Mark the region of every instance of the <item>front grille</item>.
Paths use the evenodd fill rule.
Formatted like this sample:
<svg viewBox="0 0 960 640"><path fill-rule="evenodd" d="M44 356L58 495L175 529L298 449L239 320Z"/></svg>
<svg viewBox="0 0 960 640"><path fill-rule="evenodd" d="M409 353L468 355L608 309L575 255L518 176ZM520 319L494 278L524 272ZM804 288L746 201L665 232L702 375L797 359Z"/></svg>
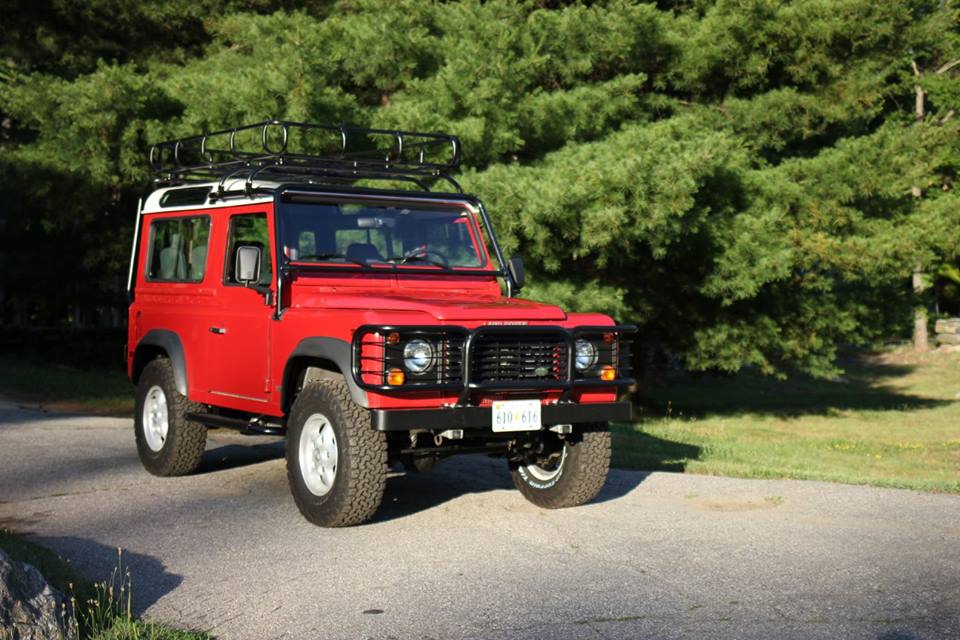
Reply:
<svg viewBox="0 0 960 640"><path fill-rule="evenodd" d="M565 338L556 334L534 334L526 333L522 335L480 335L474 344L471 365L471 377L474 382L482 383L516 381L566 381L567 375L568 348Z"/></svg>
<svg viewBox="0 0 960 640"><path fill-rule="evenodd" d="M463 359L465 336L453 334L444 337L438 344L436 381L441 384L463 384Z"/></svg>

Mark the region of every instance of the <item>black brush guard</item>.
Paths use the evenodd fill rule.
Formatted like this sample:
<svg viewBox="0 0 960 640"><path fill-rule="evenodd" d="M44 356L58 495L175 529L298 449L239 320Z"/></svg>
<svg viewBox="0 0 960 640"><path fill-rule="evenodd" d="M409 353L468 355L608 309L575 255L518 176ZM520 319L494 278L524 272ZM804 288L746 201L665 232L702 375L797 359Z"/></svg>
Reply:
<svg viewBox="0 0 960 640"><path fill-rule="evenodd" d="M358 328L353 338L351 372L355 383L365 390L391 394L442 391L459 393L457 405L433 409L373 409L373 428L383 431L404 431L414 429L491 429L492 407L471 405L470 400L474 392L526 392L561 391L559 400L541 406L541 418L544 426L592 422L629 421L633 415L629 402L574 403L571 399L574 390L618 388L634 384L630 361L630 337L637 330L633 325L586 326L569 329L552 326L484 326L472 330L454 326L399 326L365 325ZM384 337L395 332L402 336L400 344L414 338L431 339L438 347L436 372L428 378L398 386L365 381L363 377L382 376L389 355L365 356L364 347L384 348ZM503 344L524 344L524 338L548 341L559 346L558 365L541 377L524 377L520 375L515 379L503 379L504 370L499 368L497 379L485 379L484 369L477 369L477 359L483 349L495 343L497 355L504 354ZM609 362L616 369L617 379L607 381L581 373L575 367L575 344L578 339L602 338L606 334L613 334ZM457 345L452 355L449 344ZM514 367L506 366L507 374Z"/></svg>

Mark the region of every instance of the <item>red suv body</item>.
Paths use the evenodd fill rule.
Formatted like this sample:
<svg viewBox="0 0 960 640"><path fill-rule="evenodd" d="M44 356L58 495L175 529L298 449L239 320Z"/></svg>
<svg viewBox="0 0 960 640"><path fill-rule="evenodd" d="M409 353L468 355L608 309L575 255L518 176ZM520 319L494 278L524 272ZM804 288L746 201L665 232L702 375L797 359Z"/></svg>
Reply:
<svg viewBox="0 0 960 640"><path fill-rule="evenodd" d="M506 457L518 488L531 500L546 507L571 506L592 498L602 485L609 463L609 421L630 419L630 404L617 401L618 388L629 383L629 335L634 330L600 314L567 313L558 307L515 297L523 281L522 263L504 259L481 201L465 194L361 187L330 178L330 157L308 156L304 180L270 155L238 178L235 161L227 159L220 180L192 182L180 157L139 210L130 274L128 373L138 386L136 432L141 459L153 474L172 475L193 471L201 457L207 426L287 436L288 475L297 504L308 519L322 525L358 524L372 516L379 502L388 465L402 461L410 470L425 470L447 454L481 451ZM265 149L270 126L287 132L302 124L273 122L261 125ZM381 171L418 171L416 163L404 169L377 161Z"/></svg>

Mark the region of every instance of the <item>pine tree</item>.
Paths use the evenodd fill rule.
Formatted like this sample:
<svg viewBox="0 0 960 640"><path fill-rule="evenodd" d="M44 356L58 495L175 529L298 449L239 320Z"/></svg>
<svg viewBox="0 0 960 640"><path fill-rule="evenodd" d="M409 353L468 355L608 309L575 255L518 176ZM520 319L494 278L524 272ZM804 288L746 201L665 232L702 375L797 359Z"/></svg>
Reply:
<svg viewBox="0 0 960 640"><path fill-rule="evenodd" d="M506 248L526 257L531 283L525 294L577 309L604 311L640 325L644 349L681 359L688 368L734 370L750 365L779 376L793 369L832 376L840 347L926 329L926 277L960 256L955 178L960 159L960 50L957 9L941 0L721 0L658 6L618 0L597 3L346 1L293 8L293 2L239 0L219 14L211 3L157 2L119 7L105 1L37 6L37 15L23 13L0 45L0 109L7 123L0 131L0 224L4 224L0 288L44 317L62 317L64 305L107 304L124 267L133 203L148 174L143 154L147 142L271 117L451 132L463 138L465 155L464 186L486 199ZM19 271L18 243L59 242L57 255L85 270L66 297L53 287L22 287L22 280L63 278L63 266L40 265L47 275ZM106 30L98 21L105 11L116 11L115 27Z"/></svg>

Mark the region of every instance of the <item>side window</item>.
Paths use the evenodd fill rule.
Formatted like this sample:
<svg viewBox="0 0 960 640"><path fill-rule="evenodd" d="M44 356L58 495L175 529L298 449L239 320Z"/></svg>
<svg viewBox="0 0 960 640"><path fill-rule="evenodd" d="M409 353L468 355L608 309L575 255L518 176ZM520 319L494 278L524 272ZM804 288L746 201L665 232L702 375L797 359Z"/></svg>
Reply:
<svg viewBox="0 0 960 640"><path fill-rule="evenodd" d="M225 284L241 284L235 279L236 249L241 246L255 246L261 249L261 261L259 285L269 285L272 280L271 255L266 213L240 214L231 217L227 244L227 261L224 272L225 276L224 280Z"/></svg>
<svg viewBox="0 0 960 640"><path fill-rule="evenodd" d="M147 281L168 282L201 282L204 276L209 239L210 219L207 215L183 218L167 218L156 220L150 223L149 244L146 277Z"/></svg>

